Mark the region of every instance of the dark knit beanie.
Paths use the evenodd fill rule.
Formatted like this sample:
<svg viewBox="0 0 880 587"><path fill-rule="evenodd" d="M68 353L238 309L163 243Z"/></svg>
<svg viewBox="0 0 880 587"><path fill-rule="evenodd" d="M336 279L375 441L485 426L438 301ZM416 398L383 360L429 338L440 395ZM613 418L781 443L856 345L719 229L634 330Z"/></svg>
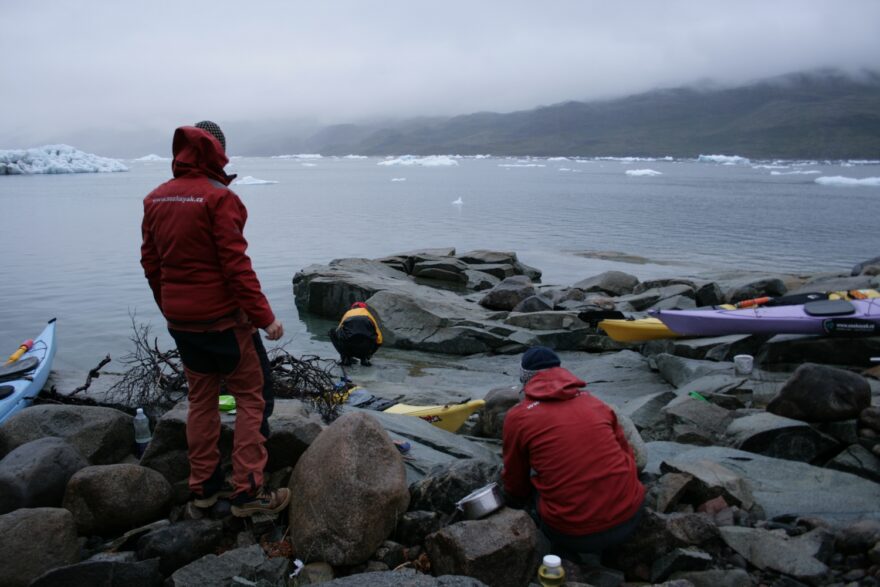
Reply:
<svg viewBox="0 0 880 587"><path fill-rule="evenodd" d="M225 153L226 145L225 137L219 126L215 123L211 121L202 121L195 124L195 127L206 131L215 137L219 141Z"/></svg>
<svg viewBox="0 0 880 587"><path fill-rule="evenodd" d="M539 346L528 349L522 356L521 365L522 369L528 371L535 371L560 366L561 362L557 354L552 350L546 347Z"/></svg>

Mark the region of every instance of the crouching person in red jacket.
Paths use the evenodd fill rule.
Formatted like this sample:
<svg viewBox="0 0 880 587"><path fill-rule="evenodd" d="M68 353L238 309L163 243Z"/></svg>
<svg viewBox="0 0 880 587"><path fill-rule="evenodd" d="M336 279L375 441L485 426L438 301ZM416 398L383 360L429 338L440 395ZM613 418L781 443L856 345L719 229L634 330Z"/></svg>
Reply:
<svg viewBox="0 0 880 587"><path fill-rule="evenodd" d="M524 399L508 411L503 425L503 482L506 495L522 502L536 497L539 528L553 543L554 552L571 558L578 553L598 553L627 539L640 522L645 489L638 479L634 454L612 409L585 389L586 383L561 366L559 357L548 347L534 347L524 353L521 364Z"/></svg>
<svg viewBox="0 0 880 587"><path fill-rule="evenodd" d="M271 393L264 397L268 363L257 329L263 329L270 341L283 337L283 328L272 311L246 253L247 243L242 233L248 213L237 195L227 187L235 177L226 175L225 136L216 124L206 121L176 129L173 140L173 178L156 188L144 200L141 261L152 292L178 348L187 379L189 406L186 430L190 468L189 484L198 507L211 507L219 497L231 497L232 513L241 518L258 512L278 513L289 504L289 489L266 492L263 487L267 452L264 445L268 433L267 418L271 410ZM218 445L220 430L218 399L223 382L235 398L237 410L232 458L234 488L224 488Z"/></svg>

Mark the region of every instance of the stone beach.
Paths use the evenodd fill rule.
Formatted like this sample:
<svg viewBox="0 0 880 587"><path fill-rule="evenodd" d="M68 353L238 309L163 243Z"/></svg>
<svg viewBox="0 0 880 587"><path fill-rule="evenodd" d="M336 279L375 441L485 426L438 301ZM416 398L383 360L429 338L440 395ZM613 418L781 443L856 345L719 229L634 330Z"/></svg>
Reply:
<svg viewBox="0 0 880 587"><path fill-rule="evenodd" d="M0 529L5 537L0 556L5 585L307 585L520 586L535 582L538 563L549 547L526 512L505 507L481 520L463 520L454 503L499 477L504 413L518 401L519 354L531 345L556 348L564 366L589 383L587 389L616 409L634 448L648 494L643 522L629 542L595 560L564 561L568 585L880 585L880 367L870 359L880 356L880 337L836 338L790 335L668 339L629 344L614 342L585 317L614 310L638 317L650 309L684 309L801 292L880 288L880 258L862 262L846 273L813 275L729 273L646 281L622 271L573 277L568 285L542 285L540 270L520 263L513 252L476 251L460 254L449 248L404 253L379 259L343 259L304 268L293 277L293 295L300 312L336 320L353 301L366 301L380 320L386 342L370 366L347 367L346 375L375 395L412 404L439 404L481 397L487 404L454 435L413 417L349 408L330 425L297 400L278 400L270 423L268 485L291 488L291 506L278 516L232 517L226 500L204 511L189 502L185 400L153 422L153 439L141 459L135 458L132 416L108 407L36 405L15 415L0 428ZM235 416L223 415L220 448L228 470ZM738 354L754 355L754 371L736 374L732 360ZM391 441L408 441L412 448L402 455Z"/></svg>

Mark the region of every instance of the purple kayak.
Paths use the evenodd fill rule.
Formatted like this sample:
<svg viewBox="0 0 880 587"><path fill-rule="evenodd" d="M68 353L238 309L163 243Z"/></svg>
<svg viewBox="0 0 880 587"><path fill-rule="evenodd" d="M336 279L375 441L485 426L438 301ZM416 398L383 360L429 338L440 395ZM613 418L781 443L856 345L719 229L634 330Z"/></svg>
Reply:
<svg viewBox="0 0 880 587"><path fill-rule="evenodd" d="M782 306L729 310L720 309L706 310L660 310L648 312L654 317L660 319L671 331L683 336L716 336L732 334L808 334L850 336L880 335L880 299L846 301L842 300L822 300L800 305Z"/></svg>

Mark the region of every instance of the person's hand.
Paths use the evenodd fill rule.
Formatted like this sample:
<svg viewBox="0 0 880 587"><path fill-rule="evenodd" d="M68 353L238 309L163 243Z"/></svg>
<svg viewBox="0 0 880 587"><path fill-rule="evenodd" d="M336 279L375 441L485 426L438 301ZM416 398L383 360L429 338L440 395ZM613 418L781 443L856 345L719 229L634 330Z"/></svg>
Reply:
<svg viewBox="0 0 880 587"><path fill-rule="evenodd" d="M276 319L275 321L264 329L267 339L272 341L280 339L284 333L283 325L280 321Z"/></svg>

